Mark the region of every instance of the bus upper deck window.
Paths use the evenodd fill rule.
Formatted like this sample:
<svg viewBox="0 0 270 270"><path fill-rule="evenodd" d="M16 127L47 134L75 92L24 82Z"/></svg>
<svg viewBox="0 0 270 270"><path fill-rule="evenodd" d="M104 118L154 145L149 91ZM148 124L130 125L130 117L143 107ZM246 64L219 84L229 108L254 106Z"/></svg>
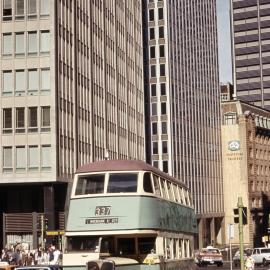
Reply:
<svg viewBox="0 0 270 270"><path fill-rule="evenodd" d="M143 185L144 191L149 193L153 193L153 189L151 179L151 173L147 172L145 172L143 178Z"/></svg>
<svg viewBox="0 0 270 270"><path fill-rule="evenodd" d="M75 195L79 195L96 194L104 193L104 187L105 175L103 174L101 175L94 175L80 176L77 182L76 191L75 190Z"/></svg>
<svg viewBox="0 0 270 270"><path fill-rule="evenodd" d="M137 192L137 174L133 173L124 173L120 174L110 174L109 177L108 188L107 193L122 193L122 192L126 193L133 192Z"/></svg>

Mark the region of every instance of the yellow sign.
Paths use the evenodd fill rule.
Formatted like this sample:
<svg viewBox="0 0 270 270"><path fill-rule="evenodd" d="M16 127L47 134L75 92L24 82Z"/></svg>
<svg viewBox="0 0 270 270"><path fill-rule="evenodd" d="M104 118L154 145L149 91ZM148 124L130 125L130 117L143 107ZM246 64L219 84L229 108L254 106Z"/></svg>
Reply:
<svg viewBox="0 0 270 270"><path fill-rule="evenodd" d="M46 231L46 235L51 236L63 235L65 232L63 231Z"/></svg>

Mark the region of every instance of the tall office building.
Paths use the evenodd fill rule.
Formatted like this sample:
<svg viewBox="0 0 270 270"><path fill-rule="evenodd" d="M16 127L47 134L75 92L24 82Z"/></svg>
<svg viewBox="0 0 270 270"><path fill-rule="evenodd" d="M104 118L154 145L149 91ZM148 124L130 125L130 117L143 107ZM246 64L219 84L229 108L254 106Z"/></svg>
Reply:
<svg viewBox="0 0 270 270"><path fill-rule="evenodd" d="M221 170L220 131L220 104L218 70L217 41L216 14L216 7L215 0L202 0L196 1L186 0L176 1L144 0L144 39L145 88L147 126L147 140L152 143L147 144L147 160L160 169L182 180L190 187L192 192L199 224L199 246L222 242L223 229L223 190Z"/></svg>
<svg viewBox="0 0 270 270"><path fill-rule="evenodd" d="M43 212L48 220L49 230L63 229L63 215L57 214L64 211L68 185L76 168L85 163L106 158L133 159L144 159L144 103L143 80L142 22L141 17L142 9L140 0L119 1L85 0L3 0L0 7L1 19L0 29L1 37L0 77L1 83L0 108L1 119L0 140L0 222L0 244L24 242L32 248L37 246L40 228L36 226Z"/></svg>
<svg viewBox="0 0 270 270"><path fill-rule="evenodd" d="M235 92L238 98L239 99L267 109L270 108L270 0L232 0L232 5L231 9L232 17L232 31L234 67L234 80Z"/></svg>

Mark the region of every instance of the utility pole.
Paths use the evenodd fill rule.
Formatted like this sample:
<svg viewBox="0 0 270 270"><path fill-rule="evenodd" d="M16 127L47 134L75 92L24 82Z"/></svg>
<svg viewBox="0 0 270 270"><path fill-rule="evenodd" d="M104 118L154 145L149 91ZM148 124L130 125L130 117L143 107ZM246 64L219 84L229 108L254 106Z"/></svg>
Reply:
<svg viewBox="0 0 270 270"><path fill-rule="evenodd" d="M243 236L243 206L242 197L238 197L238 204L237 204L239 216L239 234L240 252L240 262L241 270L244 270L244 253Z"/></svg>

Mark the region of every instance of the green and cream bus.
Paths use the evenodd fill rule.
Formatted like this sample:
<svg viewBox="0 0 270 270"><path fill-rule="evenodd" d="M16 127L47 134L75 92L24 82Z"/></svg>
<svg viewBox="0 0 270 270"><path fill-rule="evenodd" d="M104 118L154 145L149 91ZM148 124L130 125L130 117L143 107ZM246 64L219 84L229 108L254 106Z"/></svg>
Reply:
<svg viewBox="0 0 270 270"><path fill-rule="evenodd" d="M141 161L129 160L105 160L80 167L76 172L72 190L66 228L63 258L63 269L74 270L137 269L177 269L185 270L193 268L193 256L194 236L197 231L197 225L189 189L183 183L163 172Z"/></svg>

